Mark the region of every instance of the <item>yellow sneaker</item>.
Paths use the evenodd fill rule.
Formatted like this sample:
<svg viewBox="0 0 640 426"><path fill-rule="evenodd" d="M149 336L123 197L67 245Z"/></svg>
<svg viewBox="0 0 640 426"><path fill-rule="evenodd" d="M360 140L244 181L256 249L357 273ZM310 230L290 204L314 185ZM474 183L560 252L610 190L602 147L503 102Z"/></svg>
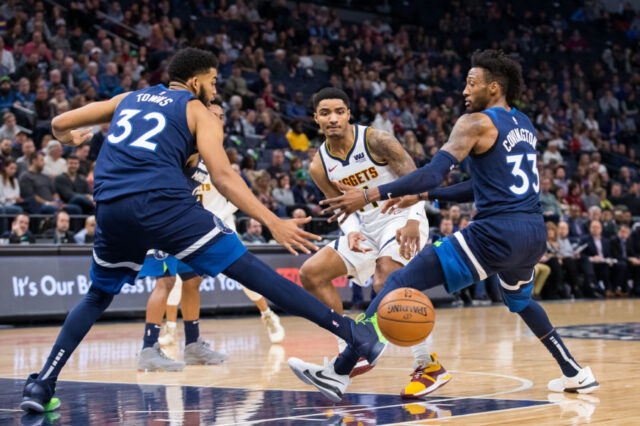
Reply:
<svg viewBox="0 0 640 426"><path fill-rule="evenodd" d="M432 392L445 384L451 379L450 375L444 368L437 359L436 354L432 352L430 361L426 364L419 364L411 375L411 382L405 387L401 393L401 397L406 398L419 398Z"/></svg>

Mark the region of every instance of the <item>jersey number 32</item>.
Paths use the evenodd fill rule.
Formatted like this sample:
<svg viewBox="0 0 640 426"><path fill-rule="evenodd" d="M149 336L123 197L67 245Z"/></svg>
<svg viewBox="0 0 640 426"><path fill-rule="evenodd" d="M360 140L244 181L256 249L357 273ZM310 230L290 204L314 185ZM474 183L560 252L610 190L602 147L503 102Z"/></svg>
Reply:
<svg viewBox="0 0 640 426"><path fill-rule="evenodd" d="M141 117L147 121L155 121L156 125L129 144L129 146L155 151L157 147L157 143L153 142L151 138L164 130L166 123L166 119L161 113L155 112L151 112ZM119 119L115 124L123 130L118 135L116 130L106 138L110 143L115 144L119 143L128 138L133 130L131 119L142 111L135 109L123 109L120 113Z"/></svg>

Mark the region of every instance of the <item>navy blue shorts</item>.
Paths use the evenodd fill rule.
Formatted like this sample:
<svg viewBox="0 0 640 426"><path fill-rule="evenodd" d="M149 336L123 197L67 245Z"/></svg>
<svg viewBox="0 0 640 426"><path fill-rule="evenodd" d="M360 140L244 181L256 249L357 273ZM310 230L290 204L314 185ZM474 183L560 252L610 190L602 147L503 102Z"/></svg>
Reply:
<svg viewBox="0 0 640 426"><path fill-rule="evenodd" d="M189 280L198 276L198 274L189 266L175 257L159 250L152 250L148 251L141 270L138 274L138 278L151 277L175 276L179 275L183 281Z"/></svg>
<svg viewBox="0 0 640 426"><path fill-rule="evenodd" d="M245 253L246 249L232 230L227 227L216 217L204 208L189 191L167 189L140 193L104 202L98 202L96 208L96 228L91 275L92 283L104 291L113 294L118 294L125 283L133 283L136 276L141 269L147 252L153 248L166 253L189 265L198 275L216 276Z"/></svg>
<svg viewBox="0 0 640 426"><path fill-rule="evenodd" d="M512 311L519 311L523 304L528 302L532 287L534 268L546 250L547 230L542 217L538 215L507 215L471 222L466 228L436 242L434 246L444 272L448 291L452 293L493 275L498 274L505 302Z"/></svg>

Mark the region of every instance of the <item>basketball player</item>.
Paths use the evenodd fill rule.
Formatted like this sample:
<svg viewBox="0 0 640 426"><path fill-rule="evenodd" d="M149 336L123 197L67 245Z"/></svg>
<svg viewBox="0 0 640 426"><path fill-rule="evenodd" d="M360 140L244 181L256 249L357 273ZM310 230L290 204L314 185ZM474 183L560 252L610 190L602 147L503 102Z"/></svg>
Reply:
<svg viewBox="0 0 640 426"><path fill-rule="evenodd" d="M288 312L304 317L348 341L371 363L375 363L385 347L371 321L355 322L332 311L302 288L282 277L246 249L235 233L194 198L182 168L196 147L206 163L213 184L229 201L269 228L273 237L293 254L318 249L311 241L321 238L298 228L299 224L308 222L311 218L281 220L258 200L230 165L222 144L223 138L222 122L211 115L207 108L215 93L217 59L211 52L188 48L176 52L168 68L170 88L160 85L118 95L107 101L95 102L55 117L52 126L55 137L63 143L76 146L92 138L89 127L111 121L110 128L96 162L94 194L97 222L91 273L92 285L83 299L69 314L41 372L30 375L24 387L21 408L27 411L45 412L58 408L61 402L53 397L59 373L79 343L124 284L133 282L149 249L158 249L178 258L200 275L216 276L220 272L268 298Z"/></svg>
<svg viewBox="0 0 640 426"><path fill-rule="evenodd" d="M302 265L299 276L304 287L335 311L342 314L342 301L331 280L348 274L357 285L364 285L373 274L373 289L379 292L390 273L404 266L427 242L429 227L422 201L406 209L398 209L392 214L382 214L378 203L371 203L348 218L341 226L344 235L315 254ZM341 195L331 182L340 182L353 187L366 188L388 183L415 170L415 163L392 134L372 128L350 123L349 100L345 92L337 88L330 87L320 90L314 97L314 118L326 138L308 168L312 178L328 199ZM428 394L449 381L451 377L431 353L426 341L413 347L414 365L411 382L400 394L405 397L418 397ZM351 373L352 378L370 369L364 360ZM345 350L346 344L339 341L339 351Z"/></svg>
<svg viewBox="0 0 640 426"><path fill-rule="evenodd" d="M338 187L345 194L325 201L333 215L344 223L345 217L374 202L391 199L386 208L405 207L426 198L462 202L476 201L477 214L467 227L425 248L404 267L392 273L381 291L367 309L365 320L377 324L377 308L382 298L392 290L402 287L411 287L422 291L443 284L451 294L493 274L498 274L505 303L512 312L518 313L555 359L562 370L562 377L549 381L548 390L560 392L589 393L600 387L589 367L582 368L574 359L539 304L531 298L534 266L545 251L547 234L539 201L539 184L535 129L527 116L513 107L522 89L522 72L519 64L500 52L485 49L474 54L463 95L469 112L458 119L447 142L429 164L393 182L369 189L356 188L339 183ZM336 359L322 368L291 357L289 364L299 378L319 389L334 401L339 401L350 381L349 374L358 361L358 351L349 347ZM467 157L471 157L472 180L444 188L437 188L451 168ZM312 376L320 379L314 382L308 379Z"/></svg>
<svg viewBox="0 0 640 426"><path fill-rule="evenodd" d="M138 370L181 371L185 365L195 365L200 364L213 365L221 363L228 358L225 354L212 350L199 336L200 294L198 290L203 279L187 265L175 258L157 250L151 250L147 256L138 277L156 276L156 285L147 302L145 331L143 339L143 348L138 359ZM204 163L197 154L193 154L188 161L186 173L189 177L194 188L192 192L207 209L217 215L228 228L235 230L234 212L238 209L222 196L212 183ZM277 315L270 310L264 297L242 286L245 293L259 308L262 320L267 328L270 340L274 343L281 342L284 338L284 331ZM177 306L180 302L181 296L185 338L184 362L174 360L161 350L162 345L168 352L177 349L176 327ZM221 102L215 98L208 108L217 118L224 122L224 113ZM159 334L165 310L167 317L164 340Z"/></svg>

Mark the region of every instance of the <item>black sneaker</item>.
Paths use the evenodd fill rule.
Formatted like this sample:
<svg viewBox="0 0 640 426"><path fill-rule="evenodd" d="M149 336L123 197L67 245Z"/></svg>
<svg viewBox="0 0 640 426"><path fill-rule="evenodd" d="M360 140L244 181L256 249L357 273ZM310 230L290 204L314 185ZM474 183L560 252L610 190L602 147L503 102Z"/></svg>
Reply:
<svg viewBox="0 0 640 426"><path fill-rule="evenodd" d="M38 378L38 373L33 373L28 378L23 391L23 400L19 407L24 410L24 411L42 413L53 411L57 409L60 405L60 399L52 397L55 394L56 378L50 378L42 380Z"/></svg>
<svg viewBox="0 0 640 426"><path fill-rule="evenodd" d="M364 312L356 318L355 323L352 323L351 328L355 349L360 356L366 359L371 366L374 366L378 359L384 351L388 343L387 339L382 334L377 323L377 313L370 318L366 318Z"/></svg>

